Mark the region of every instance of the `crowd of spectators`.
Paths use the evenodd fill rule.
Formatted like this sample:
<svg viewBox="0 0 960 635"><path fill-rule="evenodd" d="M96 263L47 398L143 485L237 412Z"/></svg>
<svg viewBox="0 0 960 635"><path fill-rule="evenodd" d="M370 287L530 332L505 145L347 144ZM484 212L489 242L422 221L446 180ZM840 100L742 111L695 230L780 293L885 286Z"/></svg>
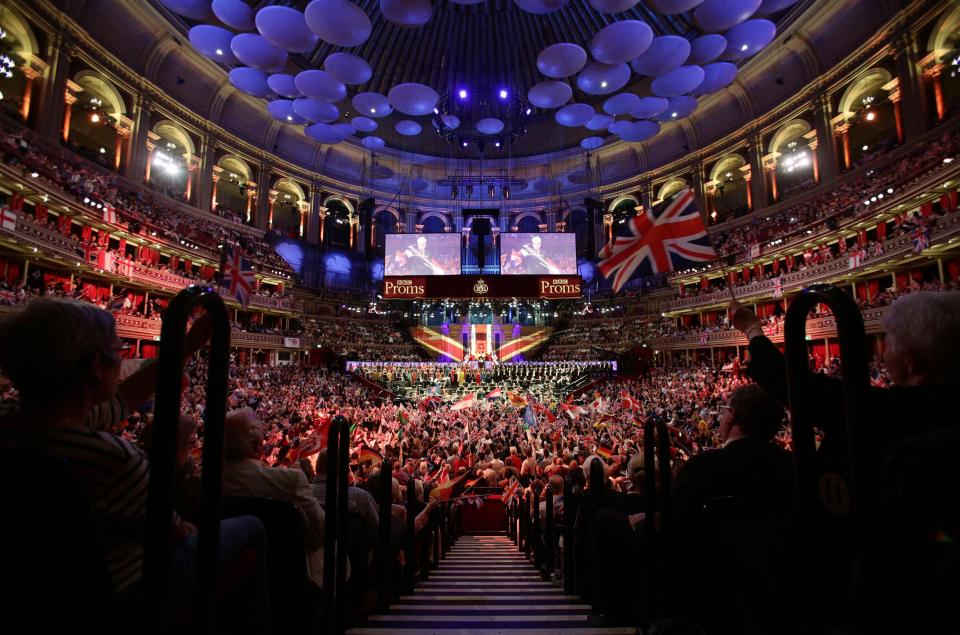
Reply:
<svg viewBox="0 0 960 635"><path fill-rule="evenodd" d="M220 246L226 242L238 244L253 261L275 268L290 271L290 267L262 237L257 237L246 231L184 212L178 205L171 204L143 189L127 184L119 175L81 161L69 151L45 145L36 134L28 130L15 130L5 126L0 129L0 158L5 164L18 167L31 177L44 181L81 201L85 198L111 204L115 208L118 224L133 233L152 237L159 236L175 243L189 241L201 244L209 249L219 252Z"/></svg>
<svg viewBox="0 0 960 635"><path fill-rule="evenodd" d="M943 167L945 158L952 158L960 149L960 135L946 132L940 139L924 145L911 154L891 164L872 170L813 199L790 206L769 216L759 217L731 228L713 231L712 236L719 255L747 256L752 245L765 243L771 240L789 238L802 232L815 235L829 229L827 221L834 224L859 217L870 212L872 208L864 202L872 195L882 194L887 196Z"/></svg>

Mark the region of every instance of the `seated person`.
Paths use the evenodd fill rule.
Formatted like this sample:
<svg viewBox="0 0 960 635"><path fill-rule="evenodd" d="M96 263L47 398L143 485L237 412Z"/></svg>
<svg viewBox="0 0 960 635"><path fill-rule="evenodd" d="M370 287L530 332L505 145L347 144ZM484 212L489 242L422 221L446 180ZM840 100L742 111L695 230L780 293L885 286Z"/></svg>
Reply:
<svg viewBox="0 0 960 635"><path fill-rule="evenodd" d="M0 423L0 446L31 450L59 458L87 494L91 519L101 540L100 547L115 594L130 599L140 591L146 530L147 500L150 467L145 453L122 437L96 429L123 400L117 397L124 344L118 339L113 315L87 303L72 300L40 298L5 316L0 324L0 367L19 391L19 407L4 414ZM265 579L264 559L265 533L259 519L243 516L221 522L220 566L228 566L241 552L252 548L257 554L257 568L253 577L253 597L244 603L250 630L260 632L266 628ZM170 598L176 602L186 602L192 596L196 561L196 527L175 515Z"/></svg>
<svg viewBox="0 0 960 635"><path fill-rule="evenodd" d="M264 436L263 424L251 408L244 408L227 413L225 427L223 483L222 492L224 496L264 497L293 503L303 516L303 537L306 553L308 572L312 580L322 588L323 580L323 555L325 516L310 488L303 470L299 468L268 467L261 460Z"/></svg>

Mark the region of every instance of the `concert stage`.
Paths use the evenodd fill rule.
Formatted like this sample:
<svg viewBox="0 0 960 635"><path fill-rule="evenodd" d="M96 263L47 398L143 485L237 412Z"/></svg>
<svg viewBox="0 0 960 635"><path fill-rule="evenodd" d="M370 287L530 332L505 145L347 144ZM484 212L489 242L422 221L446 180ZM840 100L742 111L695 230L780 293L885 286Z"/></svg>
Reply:
<svg viewBox="0 0 960 635"><path fill-rule="evenodd" d="M410 328L411 336L422 346L442 359L447 358L453 361L460 361L471 355L477 356L486 353L494 353L500 361L520 361L527 354L547 340L553 331L552 327L521 326L514 324L453 324L429 327L421 326Z"/></svg>

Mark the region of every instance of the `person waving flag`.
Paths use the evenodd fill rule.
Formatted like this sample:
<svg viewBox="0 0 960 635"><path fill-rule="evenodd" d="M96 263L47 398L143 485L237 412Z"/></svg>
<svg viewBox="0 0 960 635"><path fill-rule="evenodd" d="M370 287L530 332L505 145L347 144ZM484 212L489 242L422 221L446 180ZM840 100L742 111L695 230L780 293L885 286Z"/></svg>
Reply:
<svg viewBox="0 0 960 635"><path fill-rule="evenodd" d="M254 291L255 275L251 266L247 260L243 258L243 252L238 246L230 245L224 245L223 259L221 267L221 284L245 309L248 305L250 296Z"/></svg>
<svg viewBox="0 0 960 635"><path fill-rule="evenodd" d="M634 274L648 275L681 269L696 263L714 260L717 256L710 242L691 190L684 189L669 200L656 206L648 213L631 217L628 222L629 236L617 236L598 253L598 269L604 277L612 281L613 292L618 292Z"/></svg>

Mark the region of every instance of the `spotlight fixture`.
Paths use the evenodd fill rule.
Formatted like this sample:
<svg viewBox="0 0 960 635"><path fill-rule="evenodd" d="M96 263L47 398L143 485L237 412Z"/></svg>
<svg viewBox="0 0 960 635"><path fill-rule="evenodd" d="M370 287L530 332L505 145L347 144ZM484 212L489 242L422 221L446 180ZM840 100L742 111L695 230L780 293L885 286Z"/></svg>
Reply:
<svg viewBox="0 0 960 635"><path fill-rule="evenodd" d="M500 89L499 92L499 97L502 101L503 100L507 99L508 95L508 91L505 89Z"/></svg>
<svg viewBox="0 0 960 635"><path fill-rule="evenodd" d="M458 91L458 95L461 100L465 100L467 98L468 94L467 90L465 89L461 89Z"/></svg>
<svg viewBox="0 0 960 635"><path fill-rule="evenodd" d="M865 119L868 121L874 121L876 117L875 113L871 111L866 114Z"/></svg>

